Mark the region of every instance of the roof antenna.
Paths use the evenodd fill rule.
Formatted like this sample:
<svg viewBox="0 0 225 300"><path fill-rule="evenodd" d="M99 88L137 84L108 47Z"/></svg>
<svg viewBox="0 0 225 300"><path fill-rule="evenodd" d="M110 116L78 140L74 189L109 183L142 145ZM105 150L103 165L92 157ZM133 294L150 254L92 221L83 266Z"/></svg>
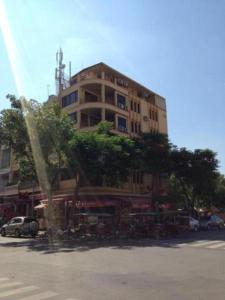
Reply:
<svg viewBox="0 0 225 300"><path fill-rule="evenodd" d="M66 66L67 65L63 64L63 53L61 48L57 51L56 56L56 60L57 66L55 70L55 74L56 88L56 94L59 95L65 87L65 81L64 70Z"/></svg>

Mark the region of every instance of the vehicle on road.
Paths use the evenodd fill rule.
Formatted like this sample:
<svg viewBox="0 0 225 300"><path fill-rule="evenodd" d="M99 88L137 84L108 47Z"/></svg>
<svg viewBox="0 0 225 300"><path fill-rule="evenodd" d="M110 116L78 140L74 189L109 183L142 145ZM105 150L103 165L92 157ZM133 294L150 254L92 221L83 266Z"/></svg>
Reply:
<svg viewBox="0 0 225 300"><path fill-rule="evenodd" d="M209 230L215 228L219 229L223 229L224 227L224 222L221 218L216 215L210 215L212 216L207 216L201 217L199 221L201 230L202 229Z"/></svg>
<svg viewBox="0 0 225 300"><path fill-rule="evenodd" d="M38 223L36 219L32 217L27 217L21 216L23 217L15 217L11 219L8 223L4 224L1 228L1 234L2 236L11 235L18 237L22 236L20 235L29 236L36 237L36 236L38 233L39 227Z"/></svg>
<svg viewBox="0 0 225 300"><path fill-rule="evenodd" d="M189 217L189 222L190 230L193 231L197 232L198 231L200 226L199 221L192 217Z"/></svg>

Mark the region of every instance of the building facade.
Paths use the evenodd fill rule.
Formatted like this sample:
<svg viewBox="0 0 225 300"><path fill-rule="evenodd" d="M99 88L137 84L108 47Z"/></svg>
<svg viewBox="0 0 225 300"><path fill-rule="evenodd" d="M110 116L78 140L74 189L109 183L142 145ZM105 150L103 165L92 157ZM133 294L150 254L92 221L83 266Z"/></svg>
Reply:
<svg viewBox="0 0 225 300"><path fill-rule="evenodd" d="M167 134L167 118L166 103L165 99L138 83L103 63L99 63L82 70L71 78L69 86L61 91L58 97L54 96L50 97L49 101L58 102L62 110L70 116L74 123L74 129L79 130L88 131L96 129L99 122L106 120L113 123L112 133L132 137L136 137L141 133L156 132ZM151 192L149 188L152 179L150 174L141 174L137 172L130 175L128 181L121 188L107 187L81 187L79 197L76 203L77 212L89 211L111 213L114 215L124 215L128 208L131 211L151 209ZM28 214L33 214L33 209L36 204L36 211L40 224L46 214L47 200L38 186L32 186L32 182L19 186L16 174L17 168L9 149L1 145L0 152L0 201L0 217L2 216L8 220L11 216ZM68 209L74 196L75 180L66 174L60 178L59 188L55 193L53 199L60 214L62 219L62 224L66 225L68 217ZM160 190L162 195L166 193L166 186L163 177L160 181Z"/></svg>
<svg viewBox="0 0 225 300"><path fill-rule="evenodd" d="M126 136L135 137L141 133L156 132L167 134L167 118L166 103L165 99L138 83L103 63L99 63L82 70L71 78L70 87L63 90L59 96L59 104L64 112L68 114L74 122L74 126L76 130L95 130L99 122L105 120L113 123L113 128L112 133ZM151 179L150 175L137 173L132 175L124 186L121 192L132 193L148 193ZM61 189L71 189L75 181L67 179L60 182ZM108 188L107 191L113 193L120 192L115 189Z"/></svg>

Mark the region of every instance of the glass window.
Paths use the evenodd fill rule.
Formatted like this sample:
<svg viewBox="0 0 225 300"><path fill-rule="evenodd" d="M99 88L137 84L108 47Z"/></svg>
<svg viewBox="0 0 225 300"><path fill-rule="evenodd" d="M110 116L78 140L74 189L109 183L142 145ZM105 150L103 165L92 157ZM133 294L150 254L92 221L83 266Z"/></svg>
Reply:
<svg viewBox="0 0 225 300"><path fill-rule="evenodd" d="M140 134L141 130L141 126L139 122L138 127L138 131Z"/></svg>
<svg viewBox="0 0 225 300"><path fill-rule="evenodd" d="M30 218L25 218L24 221L24 223L30 223L34 221L36 222L36 219L34 218L28 217Z"/></svg>
<svg viewBox="0 0 225 300"><path fill-rule="evenodd" d="M118 118L118 129L122 131L127 131L127 120L125 118L119 117Z"/></svg>
<svg viewBox="0 0 225 300"><path fill-rule="evenodd" d="M117 103L118 107L119 107L123 109L127 108L126 107L126 99L123 95L117 94Z"/></svg>
<svg viewBox="0 0 225 300"><path fill-rule="evenodd" d="M140 104L138 102L137 106L137 110L139 114L140 112Z"/></svg>
<svg viewBox="0 0 225 300"><path fill-rule="evenodd" d="M135 121L135 133L137 133L137 123Z"/></svg>
<svg viewBox="0 0 225 300"><path fill-rule="evenodd" d="M133 110L133 103L132 99L130 103L131 107L132 112Z"/></svg>
<svg viewBox="0 0 225 300"><path fill-rule="evenodd" d="M132 120L131 125L131 131L134 132L134 122Z"/></svg>
<svg viewBox="0 0 225 300"><path fill-rule="evenodd" d="M78 92L76 91L72 93L63 97L62 100L62 107L65 107L73 103L77 102L78 98Z"/></svg>
<svg viewBox="0 0 225 300"><path fill-rule="evenodd" d="M135 101L134 103L134 110L136 113L137 109L137 105Z"/></svg>
<svg viewBox="0 0 225 300"><path fill-rule="evenodd" d="M69 116L74 123L78 122L77 121L77 112L72 112L74 113L70 113Z"/></svg>

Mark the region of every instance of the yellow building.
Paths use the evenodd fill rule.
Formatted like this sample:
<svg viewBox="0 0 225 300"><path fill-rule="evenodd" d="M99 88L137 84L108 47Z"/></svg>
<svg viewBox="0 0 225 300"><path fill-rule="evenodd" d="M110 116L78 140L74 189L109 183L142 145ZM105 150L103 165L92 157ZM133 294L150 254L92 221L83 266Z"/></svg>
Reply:
<svg viewBox="0 0 225 300"><path fill-rule="evenodd" d="M167 120L166 103L165 99L152 91L107 65L101 62L95 65L85 68L73 76L70 81L70 87L63 90L59 96L59 103L63 111L67 113L74 122L75 129L80 130L94 130L99 122L105 120L113 123L113 128L112 133L134 137L143 132L157 132L167 134ZM150 176L138 174L133 174L128 182L120 192L133 193L148 193L151 180ZM60 189L72 189L75 181L71 179L61 180ZM96 192L102 190L112 193L118 193L119 189L99 189L95 188ZM84 192L88 192L88 189L83 188ZM92 193L94 188L91 188Z"/></svg>

